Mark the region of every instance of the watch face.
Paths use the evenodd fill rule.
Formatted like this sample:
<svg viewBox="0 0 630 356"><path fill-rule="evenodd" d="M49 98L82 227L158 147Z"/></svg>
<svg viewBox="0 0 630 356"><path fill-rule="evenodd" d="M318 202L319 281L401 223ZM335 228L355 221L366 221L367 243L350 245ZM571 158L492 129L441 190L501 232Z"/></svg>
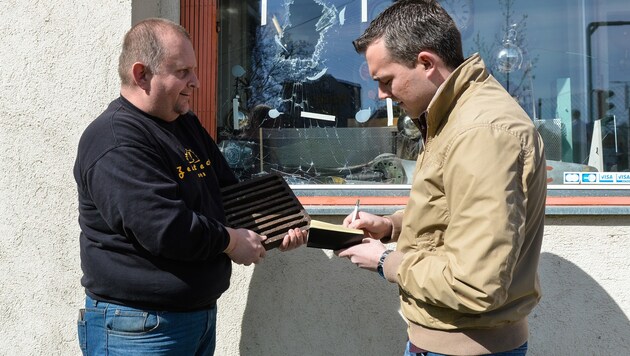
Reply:
<svg viewBox="0 0 630 356"><path fill-rule="evenodd" d="M468 36L472 33L473 21L473 7L472 0L439 0L440 4L449 14L452 17L461 33L464 38Z"/></svg>

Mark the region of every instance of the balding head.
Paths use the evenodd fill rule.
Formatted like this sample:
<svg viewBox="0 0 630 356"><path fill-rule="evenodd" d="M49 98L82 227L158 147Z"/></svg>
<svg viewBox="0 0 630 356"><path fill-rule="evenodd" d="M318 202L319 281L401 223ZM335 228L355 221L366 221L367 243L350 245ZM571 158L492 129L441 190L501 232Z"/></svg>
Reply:
<svg viewBox="0 0 630 356"><path fill-rule="evenodd" d="M122 50L119 59L118 72L123 86L129 86L133 84L133 76L131 71L133 64L139 62L144 64L151 73L158 73L168 48L163 45L163 38L165 34L171 33L175 33L184 37L190 40L190 36L186 30L181 26L169 20L157 18L150 18L142 21L133 26L126 34L123 41Z"/></svg>

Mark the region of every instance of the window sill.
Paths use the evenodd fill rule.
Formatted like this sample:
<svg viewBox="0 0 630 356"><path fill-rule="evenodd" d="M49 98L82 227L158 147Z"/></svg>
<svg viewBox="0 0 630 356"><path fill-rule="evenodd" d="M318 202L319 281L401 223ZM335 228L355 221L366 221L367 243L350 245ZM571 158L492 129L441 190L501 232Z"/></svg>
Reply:
<svg viewBox="0 0 630 356"><path fill-rule="evenodd" d="M403 209L407 202L409 193L409 185L381 185L375 186L365 185L337 188L333 186L295 186L290 186L302 204L310 215L345 215L350 214L358 198L363 211L381 215L390 214L398 210ZM630 215L630 190L613 187L581 187L577 189L573 186L549 186L546 207L546 215Z"/></svg>

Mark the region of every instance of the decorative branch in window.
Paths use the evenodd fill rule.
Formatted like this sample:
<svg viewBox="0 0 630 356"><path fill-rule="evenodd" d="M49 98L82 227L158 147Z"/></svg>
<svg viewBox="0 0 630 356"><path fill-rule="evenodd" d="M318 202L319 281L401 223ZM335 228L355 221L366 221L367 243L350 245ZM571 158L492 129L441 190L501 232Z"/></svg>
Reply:
<svg viewBox="0 0 630 356"><path fill-rule="evenodd" d="M479 52L493 75L519 103L528 113L533 118L537 118L533 89L534 71L539 56L529 56L527 40L527 14L521 15L520 19L515 20L514 4L517 0L498 0L498 4L502 9L503 22L493 41L489 45L478 31L473 39L474 47L470 52Z"/></svg>

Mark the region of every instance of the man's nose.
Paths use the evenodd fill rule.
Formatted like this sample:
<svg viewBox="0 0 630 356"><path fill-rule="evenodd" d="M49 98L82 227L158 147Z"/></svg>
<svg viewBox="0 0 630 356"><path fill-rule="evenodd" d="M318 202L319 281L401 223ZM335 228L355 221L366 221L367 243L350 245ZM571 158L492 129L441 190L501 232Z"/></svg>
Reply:
<svg viewBox="0 0 630 356"><path fill-rule="evenodd" d="M378 90L378 95L379 99L383 100L389 98L391 98L391 94L387 91L385 91L380 88Z"/></svg>
<svg viewBox="0 0 630 356"><path fill-rule="evenodd" d="M189 82L189 86L193 88L199 88L200 86L200 82L196 73L194 72L193 71L191 81Z"/></svg>

